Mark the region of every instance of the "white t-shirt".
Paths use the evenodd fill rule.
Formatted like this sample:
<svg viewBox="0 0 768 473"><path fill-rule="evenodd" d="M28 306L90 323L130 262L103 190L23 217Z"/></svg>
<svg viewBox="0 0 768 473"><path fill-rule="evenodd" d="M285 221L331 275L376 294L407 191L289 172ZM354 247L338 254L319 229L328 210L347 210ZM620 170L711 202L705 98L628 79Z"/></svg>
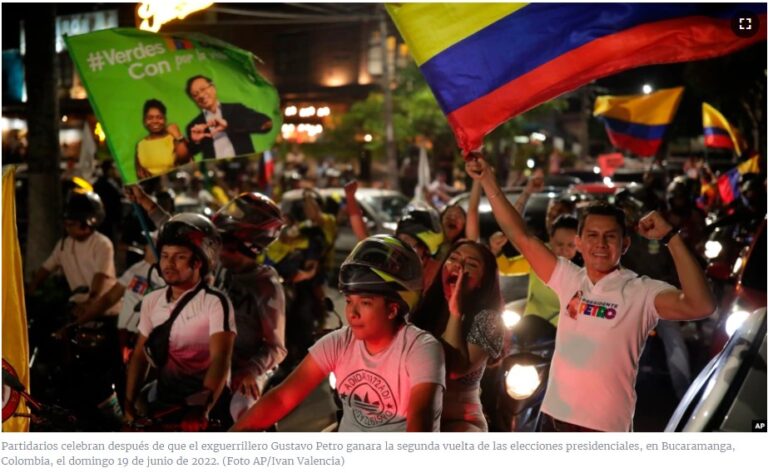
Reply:
<svg viewBox="0 0 768 473"><path fill-rule="evenodd" d="M234 310L227 296L221 292L210 288L203 288L185 305L171 327L168 357L168 361L161 369L158 378L158 387L159 395L168 402L179 401L201 389L203 380L210 363L209 341L211 335L225 331L236 333ZM183 299L186 292L174 301L169 300L170 288L153 291L146 295L142 303L138 328L140 335L148 336L153 328L167 320L176 304ZM198 290L194 287L187 292Z"/></svg>
<svg viewBox="0 0 768 473"><path fill-rule="evenodd" d="M165 282L160 275L158 270L145 260L141 260L133 265L124 272L118 280L118 283L125 288L117 323L118 329L124 329L133 332L138 332L138 325L140 317L140 312L135 310L137 305L143 300L145 294L154 290L165 286Z"/></svg>
<svg viewBox="0 0 768 473"><path fill-rule="evenodd" d="M81 242L68 237L58 241L52 252L43 264L43 268L51 272L61 268L71 290L84 286L90 288L94 276L99 273L106 275L107 279L99 296L108 291L115 283L114 247L111 241L101 233L95 231L92 235ZM88 293L76 295L70 299L77 302L82 302L88 299ZM118 310L117 304L106 311L110 314L116 314Z"/></svg>
<svg viewBox="0 0 768 473"><path fill-rule="evenodd" d="M626 269L615 270L593 285L587 276L586 270L560 257L548 284L559 296L560 310L555 349L542 411L559 420L601 431L631 431L636 400L635 385L640 355L650 331L657 324L659 317L654 304L655 297L661 292L675 288L667 283L638 275ZM569 316L569 304L576 317Z"/></svg>
<svg viewBox="0 0 768 473"><path fill-rule="evenodd" d="M344 327L323 337L310 348L309 352L313 359L325 373L335 372L336 387L343 404L343 415L339 428L341 432L405 432L411 387L423 383L435 383L445 388L445 366L442 346L431 334L410 324L404 324L388 348L374 355L369 354L363 341L357 340L349 327ZM439 431L441 408L437 408L432 431ZM442 392L437 398L442 399Z"/></svg>

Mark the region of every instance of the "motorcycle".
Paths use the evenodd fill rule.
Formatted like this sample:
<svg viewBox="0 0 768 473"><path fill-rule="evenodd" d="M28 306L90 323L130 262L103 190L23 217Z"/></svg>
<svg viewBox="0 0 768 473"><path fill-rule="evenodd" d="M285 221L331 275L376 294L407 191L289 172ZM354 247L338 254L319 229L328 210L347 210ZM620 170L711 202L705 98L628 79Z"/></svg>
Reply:
<svg viewBox="0 0 768 473"><path fill-rule="evenodd" d="M541 405L546 389L550 366L554 350L556 328L544 318L534 315L520 316L516 306L521 310L525 301L508 303L502 316L505 327L505 345L503 357L500 362L488 367L481 383L482 391L481 399L486 411L490 431L503 432L535 432L538 423Z"/></svg>
<svg viewBox="0 0 768 473"><path fill-rule="evenodd" d="M122 413L117 395L116 385L122 376L116 337L116 321L114 317L103 317L82 325L70 323L74 304L70 301L65 303L54 297L43 302L30 301L30 317L28 326L31 351L29 367L31 382L36 387L41 405L58 406L74 413L86 431L111 431L118 427L122 417ZM72 295L88 293L87 286L72 290ZM67 308L63 311L54 309L63 305Z"/></svg>
<svg viewBox="0 0 768 473"><path fill-rule="evenodd" d="M181 403L154 412L150 415L137 418L123 427L122 432L182 432L182 419L192 410L205 406L212 393L206 389L187 396ZM214 408L201 431L208 432L223 432L231 425L231 420L222 418L218 413L221 409Z"/></svg>

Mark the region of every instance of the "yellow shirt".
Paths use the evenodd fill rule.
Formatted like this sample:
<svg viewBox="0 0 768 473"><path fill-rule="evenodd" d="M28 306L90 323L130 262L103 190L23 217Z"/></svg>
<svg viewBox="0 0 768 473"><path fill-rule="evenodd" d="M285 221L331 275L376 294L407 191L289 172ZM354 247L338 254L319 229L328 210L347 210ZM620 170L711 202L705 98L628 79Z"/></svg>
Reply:
<svg viewBox="0 0 768 473"><path fill-rule="evenodd" d="M523 315L537 315L547 320L556 327L559 317L559 300L556 293L543 282L531 269L530 263L524 257L520 256L510 258L500 255L497 259L500 274L506 276L517 276L528 274L529 278L527 300L525 310Z"/></svg>
<svg viewBox="0 0 768 473"><path fill-rule="evenodd" d="M162 174L172 169L175 165L175 155L174 140L172 134L168 134L162 138L154 139L142 139L137 146L137 155L139 164L151 174L156 175Z"/></svg>

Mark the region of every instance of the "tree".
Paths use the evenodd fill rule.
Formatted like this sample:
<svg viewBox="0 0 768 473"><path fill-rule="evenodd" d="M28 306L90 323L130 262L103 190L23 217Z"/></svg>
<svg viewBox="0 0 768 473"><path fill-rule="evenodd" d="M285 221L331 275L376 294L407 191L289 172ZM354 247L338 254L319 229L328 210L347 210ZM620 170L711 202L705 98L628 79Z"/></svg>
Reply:
<svg viewBox="0 0 768 473"><path fill-rule="evenodd" d="M39 267L55 244L61 231L61 200L59 132L59 104L57 94L58 78L55 47L55 6L48 4L26 7L24 16L27 27L25 31L26 50L25 57L25 73L27 90L28 144L28 187L29 191L28 202L29 221L25 263L27 274Z"/></svg>

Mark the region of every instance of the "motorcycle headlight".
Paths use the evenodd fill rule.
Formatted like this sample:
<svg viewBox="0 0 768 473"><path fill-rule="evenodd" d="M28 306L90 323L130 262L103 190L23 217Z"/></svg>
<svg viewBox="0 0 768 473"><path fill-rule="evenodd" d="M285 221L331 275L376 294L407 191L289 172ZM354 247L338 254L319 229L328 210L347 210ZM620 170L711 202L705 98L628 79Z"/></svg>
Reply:
<svg viewBox="0 0 768 473"><path fill-rule="evenodd" d="M504 326L508 329L510 329L516 325L521 319L520 314L513 310L507 309L502 312L502 319Z"/></svg>
<svg viewBox="0 0 768 473"><path fill-rule="evenodd" d="M718 257L722 251L723 247L721 243L717 241L707 241L705 245L705 255L709 260L714 259Z"/></svg>
<svg viewBox="0 0 768 473"><path fill-rule="evenodd" d="M725 330L728 336L731 337L745 321L746 321L750 314L748 312L741 310L737 310L728 315L725 325Z"/></svg>
<svg viewBox="0 0 768 473"><path fill-rule="evenodd" d="M534 366L515 364L510 368L505 377L505 385L507 394L512 398L516 400L523 400L531 396L539 386L541 382L539 374Z"/></svg>

